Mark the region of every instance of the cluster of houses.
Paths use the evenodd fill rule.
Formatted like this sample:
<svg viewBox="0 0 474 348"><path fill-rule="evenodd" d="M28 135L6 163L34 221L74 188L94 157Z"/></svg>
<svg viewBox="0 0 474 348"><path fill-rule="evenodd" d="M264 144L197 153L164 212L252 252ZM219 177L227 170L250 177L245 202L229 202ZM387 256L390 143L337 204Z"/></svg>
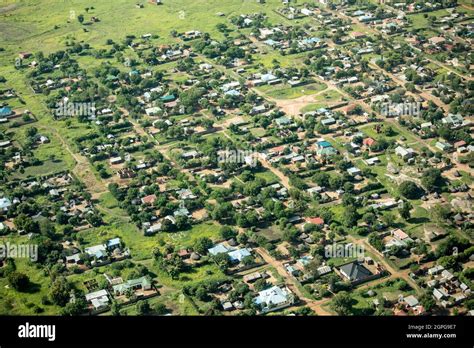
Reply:
<svg viewBox="0 0 474 348"><path fill-rule="evenodd" d="M72 227L75 232L89 228L94 224L100 222L100 217L95 221L90 217L99 217L98 213L93 204L83 192L76 189L72 185L74 180L71 174L66 172L43 177L41 180L32 179L24 181L19 184L23 191L23 196L5 196L0 199L0 215L3 215L6 220L4 222L12 231L16 231L20 234L27 234L32 235L32 231L26 231L20 228L16 228L14 222L16 215L7 214L11 207L19 205L23 202L28 202L32 197L43 196L43 209L39 212L29 215L35 221L39 221L46 218L52 222L65 223L64 221L58 221L58 214L61 214L61 219L67 221Z"/></svg>
<svg viewBox="0 0 474 348"><path fill-rule="evenodd" d="M471 296L471 289L464 283L455 277L451 272L440 265L437 265L428 269L427 272L428 277L426 283L436 301L444 308L449 308L461 304L465 300Z"/></svg>
<svg viewBox="0 0 474 348"><path fill-rule="evenodd" d="M121 304L128 304L128 303L153 297L160 294L159 293L152 280L147 276L131 279L124 281L121 277L115 278L111 278L106 274L103 275L107 280L107 288L90 292L85 295L85 299L88 305L88 310L90 314L98 314L109 310L113 300Z"/></svg>
<svg viewBox="0 0 474 348"><path fill-rule="evenodd" d="M248 38L243 33L219 43L197 29L175 34L180 43L156 46L151 32L127 45L139 56L138 62L118 59L125 67L104 66L97 74L105 95L94 95L98 105L83 120L90 124L88 134L75 138L76 144L107 184L119 184L112 193L146 237L182 229L210 217L205 213L228 202L239 223L260 237L279 221L279 229L296 234L294 238L268 240L278 251L271 249L273 257L285 248L282 264L289 276L302 283L312 283L317 279L326 286L324 276L335 276L354 287L387 275L383 264L367 256L335 265L327 258L310 274L308 268L315 259L311 252L322 246L326 252L337 228L373 228L367 223L358 221L351 227L336 225L321 212L334 206L323 204L345 199L346 191L378 218L383 211L401 207L403 203L371 178L388 156L381 154L385 150L399 158L403 171L418 163L428 163L419 143L383 134L380 121L373 127L374 133L361 126L376 119L376 113L424 138L437 138L430 146L445 157L465 156L473 150L472 140L444 139L436 133L441 128L454 132L471 130L472 120L463 107L431 117L428 100L406 93L408 82L435 92L441 101L467 96L467 81L460 79L458 89L449 81L439 80L428 59L414 60L419 49L431 54L453 49L455 40L445 33L426 38L406 30L411 25L404 13L436 9L443 5L394 5L400 12L386 8L376 11L369 7L360 10L346 3L337 7L344 16L306 4L301 7L285 2L276 12L290 20L308 17L329 35L314 34L316 27L272 25L263 14L241 15L230 20L239 28L250 28ZM85 192L71 190L72 175L63 174L52 177L25 181L20 184L24 196L15 197L8 193L0 195L0 228L13 229L11 208L39 194L47 198L48 218L62 225L71 224L75 233L96 225L90 217L99 215ZM341 91L339 101L296 115L286 114L264 98L266 87L284 84L295 88L317 80ZM113 299L122 303L157 295L152 279L145 277L124 280L107 276L108 288L89 292L85 297L91 313L109 310ZM34 75L30 82L36 93L46 92L63 103L83 94L85 88L95 88L85 72L65 79L49 76L64 64L75 64L71 57L56 59L47 70ZM64 261L67 267L87 270L131 257L129 248L118 237L81 249L77 246L68 246ZM263 314L297 305L297 298L284 283L273 281L260 288L261 281L271 277L265 270L254 271L243 276L243 281L254 290L253 302ZM210 260L224 256L230 262L226 274L236 274L264 264L257 243L238 243L232 238L206 249ZM461 303L471 295L469 287L440 265L429 269L427 285L438 303L447 308ZM381 257L409 257L418 241L399 228L385 231L386 226L378 222L374 227L382 241ZM301 69L283 68L274 63L272 68L248 64L259 50L289 54L309 52ZM385 59L366 61L361 56L381 52L378 42L368 33L354 27L355 23L368 26L384 35L402 35L408 46L389 42ZM229 159L226 137L251 146L255 153L232 166L215 160L209 153ZM416 115L382 112L384 104L403 98L423 105ZM223 283L216 293L224 312L245 309L243 300L230 297L232 287ZM400 296L394 307L394 314L424 314L416 295ZM177 254L188 266L197 267L208 259L191 249L182 247L176 252L167 252L167 260ZM298 205L289 186L297 186L307 203L323 209L310 214ZM0 124L25 114L3 103L0 109ZM277 174L275 181L254 179L256 158L262 162L261 172ZM140 66L141 61L155 66L175 62L162 76ZM473 214L461 213L452 217L459 229ZM20 58L36 70L39 64L28 53L22 53ZM172 147L158 150L148 136L160 143L177 142ZM129 98L115 98L133 85L136 93ZM230 124L228 133L224 122L237 115L245 121ZM0 149L8 149L12 144L11 139L1 138ZM315 176L327 173L327 184L317 184ZM15 97L13 90L0 91L2 99ZM35 143L48 143L48 137L37 133ZM285 210L281 217L270 211L272 205ZM381 70L388 70L404 83L397 82ZM264 136L255 136L250 129L260 128ZM387 165L387 171L393 177L400 173ZM253 180L252 185L239 178L240 174ZM445 20L456 20L459 16L452 12ZM231 68L231 74L223 73L219 66ZM141 115L140 126L130 120ZM280 182L282 177L291 175L289 182ZM336 47L331 44L344 43L346 47ZM273 225L264 231L262 224Z"/></svg>
<svg viewBox="0 0 474 348"><path fill-rule="evenodd" d="M86 259L90 261L91 267L96 267L105 265L116 261L120 261L130 257L130 253L129 249L124 247L121 242L120 238L115 238L108 240L103 244L99 244L84 248L84 252ZM83 259L80 256L78 252L66 258L66 262L69 264L80 264Z"/></svg>

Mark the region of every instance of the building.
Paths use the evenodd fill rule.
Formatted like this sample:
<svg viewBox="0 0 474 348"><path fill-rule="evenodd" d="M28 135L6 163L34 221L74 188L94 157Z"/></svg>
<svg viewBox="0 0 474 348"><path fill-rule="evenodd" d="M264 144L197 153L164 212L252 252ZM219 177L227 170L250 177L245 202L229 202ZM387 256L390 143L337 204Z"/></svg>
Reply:
<svg viewBox="0 0 474 348"><path fill-rule="evenodd" d="M443 269L444 271L444 267L440 265L438 265L433 267L429 269L428 270L428 274L430 275L434 275L439 274Z"/></svg>
<svg viewBox="0 0 474 348"><path fill-rule="evenodd" d="M107 257L108 255L106 247L104 244L99 244L101 245L96 245L91 247L85 248L85 253L89 255L91 257L93 257L97 259L102 259Z"/></svg>
<svg viewBox="0 0 474 348"><path fill-rule="evenodd" d="M152 205L156 200L157 198L155 194L151 194L146 196L141 199L142 204Z"/></svg>
<svg viewBox="0 0 474 348"><path fill-rule="evenodd" d="M372 166L378 163L380 163L380 159L376 157L371 157L373 158L369 158L365 160L364 160L367 165Z"/></svg>
<svg viewBox="0 0 474 348"><path fill-rule="evenodd" d="M464 124L464 120L462 116L458 114L448 114L448 116L442 119L442 123L447 125L453 128L459 127L463 125Z"/></svg>
<svg viewBox="0 0 474 348"><path fill-rule="evenodd" d="M324 224L324 219L323 219L320 217L308 217L310 218L305 218L305 221L308 223L314 224L319 226L323 226Z"/></svg>
<svg viewBox="0 0 474 348"><path fill-rule="evenodd" d="M245 257L251 256L251 252L246 248L241 248L243 249L239 249L228 252L228 254L230 261L234 263L238 263L242 261Z"/></svg>
<svg viewBox="0 0 474 348"><path fill-rule="evenodd" d="M285 116L283 116L276 119L275 120L275 121L279 127L287 126L287 125L291 124L291 119Z"/></svg>
<svg viewBox="0 0 474 348"><path fill-rule="evenodd" d="M405 148L401 146L397 146L395 149L395 154L402 158L402 159L407 160L413 157L414 157L415 153L413 149L409 148Z"/></svg>
<svg viewBox="0 0 474 348"><path fill-rule="evenodd" d="M5 213L8 212L8 211L12 204L11 200L5 197L1 198L0 199L0 215Z"/></svg>
<svg viewBox="0 0 474 348"><path fill-rule="evenodd" d="M13 112L11 108L7 106L4 106L0 108L0 118L5 118L13 114Z"/></svg>
<svg viewBox="0 0 474 348"><path fill-rule="evenodd" d="M73 255L67 256L66 257L66 263L69 264L78 264L82 263L80 258L80 254L78 253Z"/></svg>
<svg viewBox="0 0 474 348"><path fill-rule="evenodd" d="M123 295L129 291L133 291L134 292L138 290L151 290L152 288L152 284L149 278L145 276L138 278L129 280L126 282L113 286L113 291L115 295Z"/></svg>
<svg viewBox="0 0 474 348"><path fill-rule="evenodd" d="M112 251L118 248L120 249L121 245L121 241L119 237L111 239L106 242L106 246L107 250Z"/></svg>
<svg viewBox="0 0 474 348"><path fill-rule="evenodd" d="M109 305L110 300L109 299L108 294L106 290L101 290L94 292L90 293L85 296L87 302L91 304L94 310L98 311L101 310L106 309Z"/></svg>
<svg viewBox="0 0 474 348"><path fill-rule="evenodd" d="M111 160L109 161L111 165L114 165L119 164L123 162L123 159L120 157L114 157L109 159Z"/></svg>
<svg viewBox="0 0 474 348"><path fill-rule="evenodd" d="M369 137L370 138L364 138L363 141L363 145L367 146L368 147L374 146L373 145L377 142L374 139Z"/></svg>
<svg viewBox="0 0 474 348"><path fill-rule="evenodd" d="M450 144L445 142L438 141L437 143L436 141L435 147L439 149L444 152L448 152L452 150L453 148L454 147Z"/></svg>
<svg viewBox="0 0 474 348"><path fill-rule="evenodd" d="M429 43L435 45L439 45L445 42L446 41L445 38L441 37L432 37L428 39Z"/></svg>
<svg viewBox="0 0 474 348"><path fill-rule="evenodd" d="M342 275L348 280L352 282L361 282L366 280L373 276L373 275L368 269L358 262L356 261L341 266L339 270Z"/></svg>
<svg viewBox="0 0 474 348"><path fill-rule="evenodd" d="M355 176L360 175L362 174L361 170L355 167L350 167L352 168L348 168L347 171L351 176Z"/></svg>
<svg viewBox="0 0 474 348"><path fill-rule="evenodd" d="M294 303L294 296L291 292L287 287L282 287L274 286L270 288L259 292L257 297L254 300L255 303L260 306L262 312L266 313L267 312L278 310L289 306Z"/></svg>
<svg viewBox="0 0 474 348"><path fill-rule="evenodd" d="M209 254L214 255L212 256L222 253L227 253L232 250L224 245L225 244L220 243L208 249Z"/></svg>
<svg viewBox="0 0 474 348"><path fill-rule="evenodd" d="M321 267L317 268L317 271L319 275L320 276L330 273L332 271L331 267L326 265L327 266L319 266Z"/></svg>

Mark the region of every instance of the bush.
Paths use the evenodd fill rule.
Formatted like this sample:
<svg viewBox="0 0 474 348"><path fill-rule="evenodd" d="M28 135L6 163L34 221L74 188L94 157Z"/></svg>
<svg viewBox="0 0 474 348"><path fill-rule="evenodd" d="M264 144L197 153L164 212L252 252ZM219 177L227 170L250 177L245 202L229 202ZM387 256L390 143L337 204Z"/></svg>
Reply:
<svg viewBox="0 0 474 348"><path fill-rule="evenodd" d="M9 283L15 290L20 291L26 291L29 286L30 282L28 276L22 273L15 271L14 271L9 274L7 278Z"/></svg>
<svg viewBox="0 0 474 348"><path fill-rule="evenodd" d="M400 194L404 197L408 199L418 199L422 196L423 192L421 188L411 181L405 181L400 184L399 189Z"/></svg>
<svg viewBox="0 0 474 348"><path fill-rule="evenodd" d="M156 314L163 315L169 312L165 305L161 303L158 303L154 305L153 310Z"/></svg>

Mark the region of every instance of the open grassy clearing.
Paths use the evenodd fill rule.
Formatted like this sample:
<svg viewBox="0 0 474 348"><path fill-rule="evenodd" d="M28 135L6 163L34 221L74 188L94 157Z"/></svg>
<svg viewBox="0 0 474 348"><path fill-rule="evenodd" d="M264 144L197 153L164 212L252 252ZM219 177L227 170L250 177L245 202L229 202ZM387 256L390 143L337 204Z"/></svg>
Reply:
<svg viewBox="0 0 474 348"><path fill-rule="evenodd" d="M327 86L325 84L317 83L311 83L306 85L295 87L289 87L286 84L275 86L268 85L270 86L259 87L259 90L263 92L267 95L272 98L279 99L293 99L301 97L307 95L311 95L324 90Z"/></svg>
<svg viewBox="0 0 474 348"><path fill-rule="evenodd" d="M2 8L9 8L1 14L2 22L1 38L5 43L8 49L14 52L23 51L40 51L51 52L64 46L66 41L74 38L78 41L85 41L98 48L105 46L105 40L109 38L118 41L122 40L126 34L140 35L151 33L159 35L162 41L167 42L175 41L169 34L172 29L181 32L193 29L209 33L217 39L222 39L223 35L214 27L219 23L228 23L228 18L241 14L265 11L272 23L290 23L286 19L270 10L281 2L277 0L268 0L264 5L252 0L235 1L231 0L201 0L193 1L179 0L168 2L161 6L154 6L146 2L143 9L136 8L135 3L128 0L121 0L113 1L113 8L109 0L91 3L87 0L64 1L50 0L45 0L40 3L34 0L24 0L19 3L12 0L2 1ZM81 25L76 18L80 13L86 17L84 23L89 22L92 15L100 18L100 22L89 25ZM92 5L94 9L86 13L84 9ZM226 16L220 17L215 14L222 11ZM279 53L270 58L282 57ZM116 29L120 22L120 30ZM283 58L282 61L291 60Z"/></svg>

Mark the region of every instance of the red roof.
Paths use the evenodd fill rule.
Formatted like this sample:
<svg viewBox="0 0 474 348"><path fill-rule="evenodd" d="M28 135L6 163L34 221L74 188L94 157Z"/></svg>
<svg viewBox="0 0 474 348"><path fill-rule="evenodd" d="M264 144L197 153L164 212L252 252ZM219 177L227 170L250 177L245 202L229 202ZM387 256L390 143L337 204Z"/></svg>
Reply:
<svg viewBox="0 0 474 348"><path fill-rule="evenodd" d="M357 105L355 104L350 104L346 106L342 108L341 107L341 111L346 114L349 114L353 112L357 107Z"/></svg>
<svg viewBox="0 0 474 348"><path fill-rule="evenodd" d="M374 144L375 144L376 141L374 139L370 138L367 138L363 139L363 144L370 147L371 146Z"/></svg>
<svg viewBox="0 0 474 348"><path fill-rule="evenodd" d="M397 230L392 231L392 235L396 237L401 240L408 238L410 237L404 232L404 231L400 229L395 229Z"/></svg>
<svg viewBox="0 0 474 348"><path fill-rule="evenodd" d="M189 255L190 253L190 251L186 249L182 249L178 251L178 255L182 257L185 256Z"/></svg>
<svg viewBox="0 0 474 348"><path fill-rule="evenodd" d="M318 217L313 217L311 218L305 218L306 222L318 225L322 225L324 224L324 220L322 218Z"/></svg>
<svg viewBox="0 0 474 348"><path fill-rule="evenodd" d="M154 202L156 199L157 198L155 194L151 194L153 195L149 195L142 198L142 203L146 204L150 204L154 203Z"/></svg>
<svg viewBox="0 0 474 348"><path fill-rule="evenodd" d="M269 151L274 152L281 152L285 150L285 146L283 144L282 146L278 146L270 149Z"/></svg>
<svg viewBox="0 0 474 348"><path fill-rule="evenodd" d="M366 34L359 32L355 31L351 33L351 36L354 37L364 37L365 35Z"/></svg>

